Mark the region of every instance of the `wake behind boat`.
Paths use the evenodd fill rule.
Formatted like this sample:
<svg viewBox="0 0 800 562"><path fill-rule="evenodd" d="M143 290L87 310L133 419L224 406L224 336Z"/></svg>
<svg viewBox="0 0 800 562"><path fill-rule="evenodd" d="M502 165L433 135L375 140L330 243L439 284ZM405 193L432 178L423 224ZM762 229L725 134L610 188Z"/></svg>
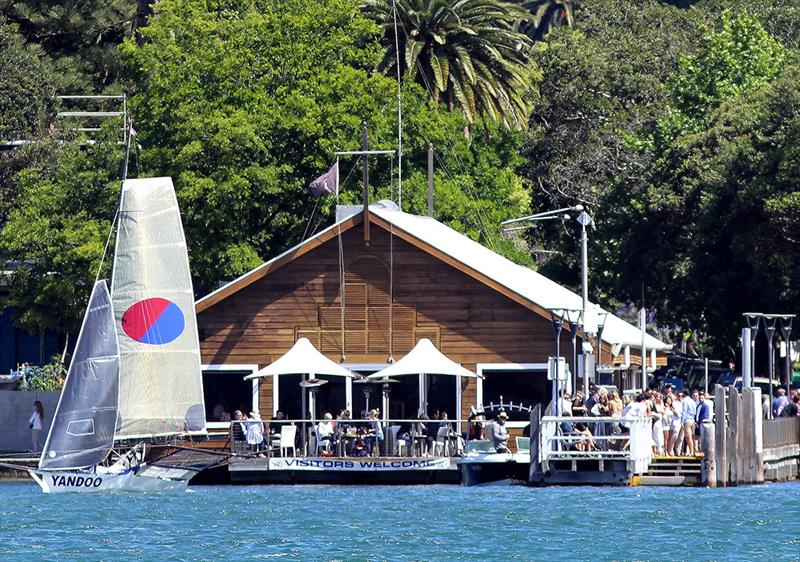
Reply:
<svg viewBox="0 0 800 562"><path fill-rule="evenodd" d="M221 460L215 454L177 448L153 461L146 461L146 441L178 435L206 435L206 429L199 345L187 249L176 196L170 177L123 181L119 213L111 292L103 279L94 284L68 374L37 469L28 470L44 492L138 491L143 492L183 490L194 475ZM116 441L139 442L123 455L112 452Z"/></svg>

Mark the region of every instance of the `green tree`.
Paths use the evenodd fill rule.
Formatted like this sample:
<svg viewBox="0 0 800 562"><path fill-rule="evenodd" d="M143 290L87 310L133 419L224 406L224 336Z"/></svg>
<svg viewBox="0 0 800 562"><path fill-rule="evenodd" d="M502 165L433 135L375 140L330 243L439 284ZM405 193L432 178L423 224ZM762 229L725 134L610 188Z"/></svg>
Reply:
<svg viewBox="0 0 800 562"><path fill-rule="evenodd" d="M183 211L196 289L207 291L300 241L316 202L306 191L309 181L331 166L334 151L359 149L361 122L367 122L372 147L395 147L397 85L393 79L371 71L380 60L379 27L362 13L356 0L286 0L276 1L238 0L217 7L198 1L164 0L155 5L156 15L142 31L143 43L125 43L135 93L132 102L140 135L142 174L173 176ZM456 142L467 124L461 115L430 104L421 88L411 81L404 85L404 177L412 177L411 169L424 169L428 140L445 153L447 169L459 178L450 191L462 206L447 209L444 200L438 211L459 218L452 223L477 237L490 235L483 205L524 210L525 197L521 182L514 174L514 150L485 140ZM355 161L341 160L342 202L360 202L361 188L356 175L347 180ZM391 164L384 159L371 162L373 183L396 200L396 188L389 188ZM500 167L484 186L465 164L474 158ZM421 181L405 182L404 201L415 200L414 190L425 190ZM321 199L317 217L331 217L333 199ZM495 147L485 156L475 154L489 146Z"/></svg>
<svg viewBox="0 0 800 562"><path fill-rule="evenodd" d="M778 40L770 36L758 20L743 13L735 15L726 10L715 29L706 27L697 52L679 57L677 72L670 79L669 86L674 98L672 111L662 120L660 133L668 138L685 133L699 131L705 124L706 117L725 101L746 92L757 90L766 86L778 75L786 59L785 48Z"/></svg>
<svg viewBox="0 0 800 562"><path fill-rule="evenodd" d="M526 35L515 30L515 22L528 17L527 11L518 5L495 0L365 0L366 12L383 27L385 52L379 68L387 72L395 71L399 58L401 74L415 80L427 88L434 102L443 101L451 109L458 107L470 123L480 117L515 128L525 127L531 106L530 86L532 74L528 64L528 57L531 41ZM395 47L395 14L397 22L399 57Z"/></svg>
<svg viewBox="0 0 800 562"><path fill-rule="evenodd" d="M696 54L682 59L677 75L670 80L675 106L657 127L669 132L653 145L646 183L638 190L617 193L606 201L616 212L613 230L618 242L614 263L618 264L615 281L618 292L632 296L641 282L649 285L650 302L663 311L663 319L707 331L717 349L733 342L744 310L794 311L798 293L797 274L800 250L791 235L793 206L800 183L800 169L796 164L798 149L798 66L787 62L783 50L752 17L724 15L717 28L707 30Z"/></svg>
<svg viewBox="0 0 800 562"><path fill-rule="evenodd" d="M22 37L13 26L4 23L0 20L0 99L0 145L14 141L30 141L43 137L54 116L55 108L50 68L39 47L25 45ZM0 230L18 195L12 178L15 173L29 165L32 151L26 148L0 146Z"/></svg>
<svg viewBox="0 0 800 562"><path fill-rule="evenodd" d="M120 69L121 57L117 47L125 36L130 34L136 9L135 3L119 0L0 0L0 15L17 26L27 42L39 45L52 60L59 94L86 94L99 93L112 88Z"/></svg>
<svg viewBox="0 0 800 562"><path fill-rule="evenodd" d="M663 114L670 101L670 93L664 84L677 68L679 55L692 49L700 34L694 13L657 2L640 2L636 0L597 0L582 7L573 29L558 27L547 36L547 41L537 43L533 56L534 64L541 69L536 106L531 115L523 150L525 175L535 187L532 194L534 210L550 210L582 203L595 215L596 225L590 233L590 284L592 296L610 306L614 306L617 233L614 218L618 211L611 202L617 191L624 200L626 193L644 188L651 154L638 149L635 141L642 127L652 126ZM579 228L575 222L548 221L526 231L531 245L552 252L541 266L541 271L568 286L578 288L580 276Z"/></svg>
<svg viewBox="0 0 800 562"><path fill-rule="evenodd" d="M37 153L31 164L13 177L19 196L0 234L0 254L18 264L14 272L5 279L10 289L3 305L17 309L17 326L36 334L49 330L67 334L77 331L112 223L119 192L120 147L114 142L101 142L91 145L80 145L72 139L54 138L36 144Z"/></svg>

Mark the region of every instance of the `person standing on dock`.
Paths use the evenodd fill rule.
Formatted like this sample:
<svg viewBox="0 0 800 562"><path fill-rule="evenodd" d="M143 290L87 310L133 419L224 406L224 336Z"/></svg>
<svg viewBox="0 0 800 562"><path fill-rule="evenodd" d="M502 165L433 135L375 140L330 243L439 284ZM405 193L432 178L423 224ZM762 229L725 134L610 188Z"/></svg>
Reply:
<svg viewBox="0 0 800 562"><path fill-rule="evenodd" d="M682 400L682 408L681 419L684 436L686 450L686 454L690 456L695 456L694 437L695 421L697 410L697 405L690 395L687 394Z"/></svg>
<svg viewBox="0 0 800 562"><path fill-rule="evenodd" d="M497 417L496 423L492 427L492 438L494 447L497 453L508 453L508 443L509 437L508 430L505 425L508 416L505 411L500 411Z"/></svg>
<svg viewBox="0 0 800 562"><path fill-rule="evenodd" d="M776 395L772 401L772 415L773 419L780 416L784 407L788 405L789 401L786 395L786 390L783 388L777 388Z"/></svg>
<svg viewBox="0 0 800 562"><path fill-rule="evenodd" d="M44 415L42 402L38 400L33 403L33 411L29 419L29 428L31 429L32 437L32 443L33 447L32 452L37 453L40 449L40 439Z"/></svg>

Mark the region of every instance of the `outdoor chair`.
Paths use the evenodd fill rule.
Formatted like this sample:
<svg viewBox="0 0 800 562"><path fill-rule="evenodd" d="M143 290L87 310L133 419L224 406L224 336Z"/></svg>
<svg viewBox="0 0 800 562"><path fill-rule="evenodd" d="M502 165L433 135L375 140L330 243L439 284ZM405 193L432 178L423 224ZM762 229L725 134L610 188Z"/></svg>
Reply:
<svg viewBox="0 0 800 562"><path fill-rule="evenodd" d="M449 435L450 429L445 426L438 429L435 441L433 444L433 456L437 456L440 453L445 456L450 456L450 444Z"/></svg>
<svg viewBox="0 0 800 562"><path fill-rule="evenodd" d="M296 449L295 442L297 427L293 425L285 425L281 427L280 444L281 456L288 456L288 450L292 449L292 456L296 456Z"/></svg>
<svg viewBox="0 0 800 562"><path fill-rule="evenodd" d="M392 454L399 456L403 456L406 444L405 440L398 440L398 436L401 425L391 425L389 429L391 433L391 441L394 445L393 449Z"/></svg>

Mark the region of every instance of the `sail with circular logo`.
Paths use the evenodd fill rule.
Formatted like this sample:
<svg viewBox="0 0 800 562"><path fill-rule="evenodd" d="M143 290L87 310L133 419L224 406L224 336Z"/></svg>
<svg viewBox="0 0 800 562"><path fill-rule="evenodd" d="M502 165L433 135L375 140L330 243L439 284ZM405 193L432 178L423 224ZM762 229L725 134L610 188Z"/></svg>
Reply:
<svg viewBox="0 0 800 562"><path fill-rule="evenodd" d="M111 292L120 349L119 402L119 417L116 434L118 439L205 432L205 410L203 400L199 345L187 249L176 195L170 178L127 179L123 185L118 224Z"/></svg>

